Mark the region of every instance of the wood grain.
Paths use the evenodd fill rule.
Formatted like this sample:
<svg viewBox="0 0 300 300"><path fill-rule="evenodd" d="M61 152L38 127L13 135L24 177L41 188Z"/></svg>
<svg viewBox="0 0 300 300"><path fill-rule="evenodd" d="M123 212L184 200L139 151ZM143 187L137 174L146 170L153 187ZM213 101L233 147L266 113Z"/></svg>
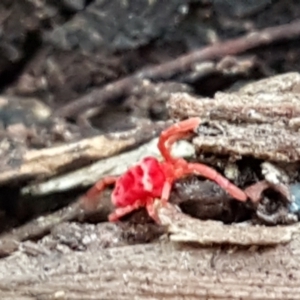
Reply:
<svg viewBox="0 0 300 300"><path fill-rule="evenodd" d="M175 244L165 241L155 244L148 244L101 249L96 249L79 252L72 251L67 253L51 252L30 257L26 253L18 251L13 256L0 260L0 299L7 299L178 299L299 299L300 289L300 231L295 234L291 242L273 247L248 248L218 247L201 247Z"/></svg>

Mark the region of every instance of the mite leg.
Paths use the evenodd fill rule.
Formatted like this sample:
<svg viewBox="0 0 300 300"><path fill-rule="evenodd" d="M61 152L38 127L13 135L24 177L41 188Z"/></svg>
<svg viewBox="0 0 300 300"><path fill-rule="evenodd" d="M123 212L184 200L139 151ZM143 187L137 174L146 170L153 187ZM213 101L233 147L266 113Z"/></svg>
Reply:
<svg viewBox="0 0 300 300"><path fill-rule="evenodd" d="M82 197L82 204L83 208L87 211L92 211L96 209L98 204L97 200L97 196L108 186L114 184L118 178L119 177L113 176L108 176L110 177L106 177L99 181L92 187L88 190L86 194Z"/></svg>
<svg viewBox="0 0 300 300"><path fill-rule="evenodd" d="M171 144L173 144L176 140L181 138L188 134L188 132L193 130L194 129L198 126L200 122L200 118L192 118L185 120L175 124L166 129L161 133L158 144L158 147L162 155L166 161L171 161L174 159L171 157L170 150Z"/></svg>
<svg viewBox="0 0 300 300"><path fill-rule="evenodd" d="M214 181L218 184L225 190L234 198L244 202L248 198L245 192L232 183L226 178L220 174L215 170L203 164L195 163L190 163L189 162L188 167L189 172L184 173L186 174L191 173L195 173Z"/></svg>
<svg viewBox="0 0 300 300"><path fill-rule="evenodd" d="M117 208L114 212L109 215L109 217L108 217L110 222L115 222L119 220L119 219L135 210L136 210L143 206L142 205L141 201L136 201L134 204L125 206L126 207L121 207Z"/></svg>

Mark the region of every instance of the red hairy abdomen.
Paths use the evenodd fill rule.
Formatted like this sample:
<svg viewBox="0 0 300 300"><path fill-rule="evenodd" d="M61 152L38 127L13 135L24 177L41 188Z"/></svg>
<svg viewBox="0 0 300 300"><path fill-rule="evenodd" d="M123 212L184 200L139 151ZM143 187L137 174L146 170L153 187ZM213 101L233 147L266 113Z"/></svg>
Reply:
<svg viewBox="0 0 300 300"><path fill-rule="evenodd" d="M157 198L161 196L163 186L166 179L165 175L160 163L156 158L152 157L146 157L139 163L131 168L125 173L116 181L115 188L112 194L112 201L115 206L123 207L132 204L138 200L142 201L147 199L148 197Z"/></svg>

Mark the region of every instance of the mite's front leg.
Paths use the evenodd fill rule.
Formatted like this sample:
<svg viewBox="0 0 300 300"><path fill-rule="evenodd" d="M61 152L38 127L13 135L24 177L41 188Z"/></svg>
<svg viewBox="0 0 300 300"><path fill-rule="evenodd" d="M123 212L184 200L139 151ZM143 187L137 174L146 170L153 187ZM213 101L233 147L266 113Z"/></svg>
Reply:
<svg viewBox="0 0 300 300"><path fill-rule="evenodd" d="M110 222L115 222L119 220L119 219L135 210L136 210L143 206L141 201L136 201L134 204L125 206L126 207L118 207L114 212L110 214L108 218Z"/></svg>
<svg viewBox="0 0 300 300"><path fill-rule="evenodd" d="M175 141L180 139L190 134L188 133L192 131L200 124L200 119L198 118L191 118L186 120L185 120L175 124L164 130L161 134L159 138L158 147L161 153L165 160L171 162L175 159L171 156L170 152L170 148L171 146Z"/></svg>
<svg viewBox="0 0 300 300"><path fill-rule="evenodd" d="M98 203L97 198L106 187L115 183L118 178L117 176L108 176L110 177L106 177L99 181L92 187L88 190L86 194L82 197L82 205L84 210L87 211L91 211L96 210Z"/></svg>
<svg viewBox="0 0 300 300"><path fill-rule="evenodd" d="M243 202L245 202L248 198L245 192L232 183L226 178L210 167L203 164L197 163L189 163L188 165L189 173L191 173L198 174L211 180L215 182L225 190L233 197Z"/></svg>

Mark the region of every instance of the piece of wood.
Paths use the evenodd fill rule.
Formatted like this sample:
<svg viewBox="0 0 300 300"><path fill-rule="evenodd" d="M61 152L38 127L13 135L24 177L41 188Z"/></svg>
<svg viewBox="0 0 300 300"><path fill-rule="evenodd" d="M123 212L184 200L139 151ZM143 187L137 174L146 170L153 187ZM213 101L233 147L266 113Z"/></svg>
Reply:
<svg viewBox="0 0 300 300"><path fill-rule="evenodd" d="M91 165L51 179L45 182L34 184L25 187L20 191L24 195L29 194L32 196L37 196L66 191L72 189L72 188L85 187L95 184L97 181L106 176L118 176L124 173L129 168L145 157L145 153L149 156L153 156L161 160L161 155L157 147L158 138L154 138L150 142L143 144L137 148L96 162ZM193 146L184 140L176 143L175 144L172 149L172 155L180 157L186 157L194 155L195 152Z"/></svg>
<svg viewBox="0 0 300 300"><path fill-rule="evenodd" d="M210 220L199 220L183 213L173 205L169 203L165 205L161 205L161 201L157 200L155 203L157 214L161 224L165 226L171 241L179 242L198 243L202 245L222 245L226 244L242 246L272 246L284 243L288 243L292 238L294 233L300 230L299 222L292 225L284 226L280 225L276 226L255 225L250 222L226 224L220 221Z"/></svg>
<svg viewBox="0 0 300 300"><path fill-rule="evenodd" d="M104 249L95 248L80 252L70 251L66 253L55 251L35 256L30 256L20 250L11 256L0 261L0 299L8 299L110 299L260 299L299 299L300 289L300 232L296 231L290 243L278 245L274 247L251 247L247 248L227 247L202 247L175 244L165 241L155 244L128 246Z"/></svg>
<svg viewBox="0 0 300 300"><path fill-rule="evenodd" d="M38 181L62 174L69 171L76 170L80 167L85 166L93 162L115 155L144 143L159 135L162 130L168 126L171 122L150 122L144 121L133 129L119 133L103 134L82 139L78 141L67 144L63 144L47 148L39 149L15 149L11 146L13 150L11 150L0 157L9 158L8 163L3 159L5 163L0 168L0 183L5 184L26 178L34 179ZM9 163L10 160L15 161L15 164Z"/></svg>

